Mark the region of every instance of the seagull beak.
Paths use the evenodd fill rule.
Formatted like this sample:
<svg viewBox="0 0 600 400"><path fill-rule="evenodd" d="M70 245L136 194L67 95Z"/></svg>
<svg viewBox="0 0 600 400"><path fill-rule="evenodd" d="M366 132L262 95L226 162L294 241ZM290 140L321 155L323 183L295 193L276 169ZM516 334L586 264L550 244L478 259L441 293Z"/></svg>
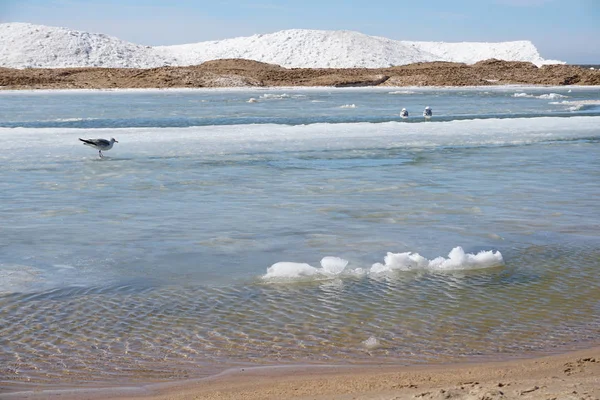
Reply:
<svg viewBox="0 0 600 400"><path fill-rule="evenodd" d="M115 141L116 143L120 143L116 140Z"/></svg>

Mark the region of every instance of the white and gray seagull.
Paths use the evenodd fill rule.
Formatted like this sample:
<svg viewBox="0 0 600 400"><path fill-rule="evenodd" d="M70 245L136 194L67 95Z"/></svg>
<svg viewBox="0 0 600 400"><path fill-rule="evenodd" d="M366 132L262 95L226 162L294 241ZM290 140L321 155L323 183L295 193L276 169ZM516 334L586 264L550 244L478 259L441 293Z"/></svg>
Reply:
<svg viewBox="0 0 600 400"><path fill-rule="evenodd" d="M112 148L114 143L118 143L117 139L111 138L110 141L105 139L83 139L79 138L79 140L83 142L83 144L98 149L99 153L99 157L103 158L102 151L106 151L111 149Z"/></svg>
<svg viewBox="0 0 600 400"><path fill-rule="evenodd" d="M432 116L432 111L431 107L427 106L424 111L423 114L424 117L427 118L431 118Z"/></svg>

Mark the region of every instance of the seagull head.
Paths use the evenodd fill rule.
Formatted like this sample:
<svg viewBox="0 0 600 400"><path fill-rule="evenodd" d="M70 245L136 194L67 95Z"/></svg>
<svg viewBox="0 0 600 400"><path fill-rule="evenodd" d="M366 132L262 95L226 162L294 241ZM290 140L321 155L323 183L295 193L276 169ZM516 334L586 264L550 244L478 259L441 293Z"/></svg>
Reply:
<svg viewBox="0 0 600 400"><path fill-rule="evenodd" d="M120 143L114 138L109 139L112 141L110 142L113 142Z"/></svg>

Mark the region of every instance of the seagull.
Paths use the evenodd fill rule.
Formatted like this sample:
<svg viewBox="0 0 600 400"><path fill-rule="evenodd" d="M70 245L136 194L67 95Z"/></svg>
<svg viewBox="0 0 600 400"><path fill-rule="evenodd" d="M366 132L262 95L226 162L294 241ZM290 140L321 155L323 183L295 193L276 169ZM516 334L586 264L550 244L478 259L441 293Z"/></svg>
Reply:
<svg viewBox="0 0 600 400"><path fill-rule="evenodd" d="M79 138L79 140L83 142L84 145L89 145L87 146L93 147L99 150L99 155L101 158L103 157L102 153L103 149L105 151L110 150L115 142L118 143L117 139L111 138L110 141L105 139L83 139Z"/></svg>
<svg viewBox="0 0 600 400"><path fill-rule="evenodd" d="M424 111L423 114L424 117L427 118L431 118L432 116L432 111L430 107L428 106L427 106Z"/></svg>
<svg viewBox="0 0 600 400"><path fill-rule="evenodd" d="M409 115L407 110L404 108L403 107L400 113L400 116L403 118L408 118Z"/></svg>

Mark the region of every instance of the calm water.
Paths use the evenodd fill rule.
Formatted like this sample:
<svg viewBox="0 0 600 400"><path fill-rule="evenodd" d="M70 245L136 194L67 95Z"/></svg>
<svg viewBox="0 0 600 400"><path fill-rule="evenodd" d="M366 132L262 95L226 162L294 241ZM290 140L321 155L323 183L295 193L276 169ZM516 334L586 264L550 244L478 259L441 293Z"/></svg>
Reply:
<svg viewBox="0 0 600 400"><path fill-rule="evenodd" d="M0 392L18 384L108 384L205 376L232 366L304 363L428 363L545 352L597 343L600 321L600 88L539 88L509 87L490 89L348 89L47 92L0 92ZM96 151L80 144L77 138L114 137L120 142L100 160ZM420 113L429 104L435 116L426 123ZM398 116L403 106L412 114L406 121Z"/></svg>

